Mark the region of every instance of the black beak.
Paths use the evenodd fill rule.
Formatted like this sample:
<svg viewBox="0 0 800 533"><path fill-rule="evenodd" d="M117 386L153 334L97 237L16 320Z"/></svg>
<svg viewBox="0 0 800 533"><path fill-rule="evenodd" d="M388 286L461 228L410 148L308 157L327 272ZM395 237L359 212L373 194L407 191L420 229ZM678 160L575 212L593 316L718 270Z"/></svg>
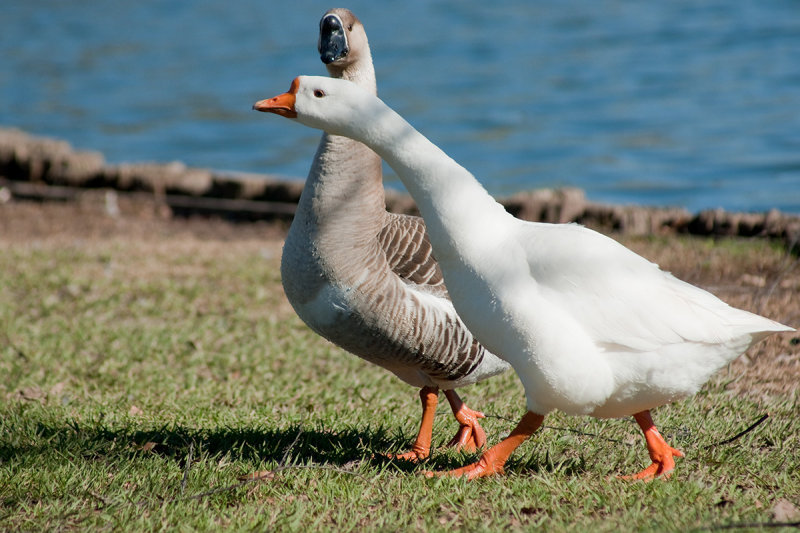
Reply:
<svg viewBox="0 0 800 533"><path fill-rule="evenodd" d="M329 14L324 16L320 22L320 30L318 46L321 61L327 65L346 56L349 51L344 27L340 18L334 14Z"/></svg>

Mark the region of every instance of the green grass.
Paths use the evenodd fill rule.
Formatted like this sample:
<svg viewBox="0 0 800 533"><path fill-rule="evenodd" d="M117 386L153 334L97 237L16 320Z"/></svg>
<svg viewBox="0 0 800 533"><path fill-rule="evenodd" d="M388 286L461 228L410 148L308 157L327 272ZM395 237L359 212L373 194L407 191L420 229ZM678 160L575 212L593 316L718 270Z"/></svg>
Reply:
<svg viewBox="0 0 800 533"><path fill-rule="evenodd" d="M478 457L439 448L419 466L384 460L374 454L406 449L418 428L419 408L416 391L379 369L337 349L307 330L282 298L275 248L196 241L169 244L109 241L0 245L0 488L0 530L330 530L334 531L525 530L541 525L551 531L688 530L773 522L773 506L784 497L800 507L800 411L797 398L751 397L731 394L724 386L731 377L723 372L696 396L654 411L655 421L669 442L686 453L670 480L647 483L622 482L614 476L637 471L648 464L642 437L633 421L548 416L545 427L512 456L504 476L467 483L456 479L425 479L420 471L458 467ZM507 434L524 411L524 396L513 372L461 391L469 405L490 415L483 423L492 444ZM434 444L442 445L457 428L443 400L434 429ZM771 418L731 444L703 448L737 434L766 412ZM239 483L239 476L286 466L264 481Z"/></svg>

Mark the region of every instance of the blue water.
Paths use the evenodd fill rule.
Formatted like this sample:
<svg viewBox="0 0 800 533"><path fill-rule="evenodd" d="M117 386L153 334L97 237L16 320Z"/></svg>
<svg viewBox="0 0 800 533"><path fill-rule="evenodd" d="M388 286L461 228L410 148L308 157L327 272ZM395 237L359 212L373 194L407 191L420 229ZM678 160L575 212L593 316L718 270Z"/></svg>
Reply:
<svg viewBox="0 0 800 533"><path fill-rule="evenodd" d="M800 3L794 0L553 1L474 2L411 0L395 3L354 0L347 5L364 21L373 51L381 97L476 176L497 196L544 186L579 186L593 201L683 206L693 211L707 208L758 211L775 208L800 214ZM0 125L18 127L33 133L64 138L78 148L102 151L109 162L182 160L190 165L304 178L320 134L281 118L251 111L252 102L285 91L297 74L325 74L316 51L318 19L331 4L304 0L216 2L140 0L136 2L11 0L4 3L0 50ZM388 186L402 187L389 170Z"/></svg>

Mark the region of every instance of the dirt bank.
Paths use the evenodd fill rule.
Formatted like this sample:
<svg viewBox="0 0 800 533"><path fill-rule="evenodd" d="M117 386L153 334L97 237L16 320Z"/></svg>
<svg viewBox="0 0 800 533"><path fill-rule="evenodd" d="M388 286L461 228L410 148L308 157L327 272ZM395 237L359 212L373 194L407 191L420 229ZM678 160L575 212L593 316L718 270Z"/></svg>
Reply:
<svg viewBox="0 0 800 533"><path fill-rule="evenodd" d="M17 129L0 129L0 199L73 200L85 190L114 190L117 198L128 195L148 195L166 211L175 215L214 215L233 220L290 220L302 190L302 182L282 179L275 176L220 172L208 169L190 168L179 162L108 165L99 152L76 151L62 140L31 136ZM588 201L582 190L567 188L556 190L547 189L523 192L500 200L509 212L523 219L546 222L577 222L603 231L629 235L674 234L759 237L782 241L789 248L796 247L800 238L800 217L773 211L765 213L732 213L719 209L693 214L681 208L662 208L606 205ZM417 214L416 206L409 196L389 191L387 195L387 208L395 212Z"/></svg>

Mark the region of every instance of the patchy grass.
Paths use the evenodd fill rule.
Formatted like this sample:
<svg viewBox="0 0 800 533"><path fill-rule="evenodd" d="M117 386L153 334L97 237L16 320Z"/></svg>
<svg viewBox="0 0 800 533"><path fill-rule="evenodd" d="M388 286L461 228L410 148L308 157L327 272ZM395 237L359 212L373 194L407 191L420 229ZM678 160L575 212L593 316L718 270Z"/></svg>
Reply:
<svg viewBox="0 0 800 533"><path fill-rule="evenodd" d="M637 471L648 464L644 442L633 420L600 420L551 415L542 429L510 459L505 476L468 483L454 479L425 479L419 472L456 467L478 457L438 448L427 462L418 466L381 459L379 453L406 449L416 430L420 412L416 392L381 370L347 354L311 333L296 317L282 295L278 267L281 242L227 226L224 236L180 230L133 232L117 228L104 237L34 235L31 239L0 238L0 509L1 530L365 530L524 530L541 525L549 530L691 530L800 521L800 417L796 335L776 336L717 376L696 396L654 411L656 422L670 443L686 452L670 481L627 483L614 476ZM782 252L767 244L660 238L629 240L627 244L685 278L709 286L730 301L749 308L764 304L768 315L798 325L798 271ZM524 410L524 396L515 376L510 373L462 391L470 406L488 413L484 423L491 444L508 434ZM434 444L446 443L457 428L444 401L434 427ZM729 444L717 444L751 425L766 413L768 420ZM257 482L240 482L238 477L260 471L273 471Z"/></svg>

